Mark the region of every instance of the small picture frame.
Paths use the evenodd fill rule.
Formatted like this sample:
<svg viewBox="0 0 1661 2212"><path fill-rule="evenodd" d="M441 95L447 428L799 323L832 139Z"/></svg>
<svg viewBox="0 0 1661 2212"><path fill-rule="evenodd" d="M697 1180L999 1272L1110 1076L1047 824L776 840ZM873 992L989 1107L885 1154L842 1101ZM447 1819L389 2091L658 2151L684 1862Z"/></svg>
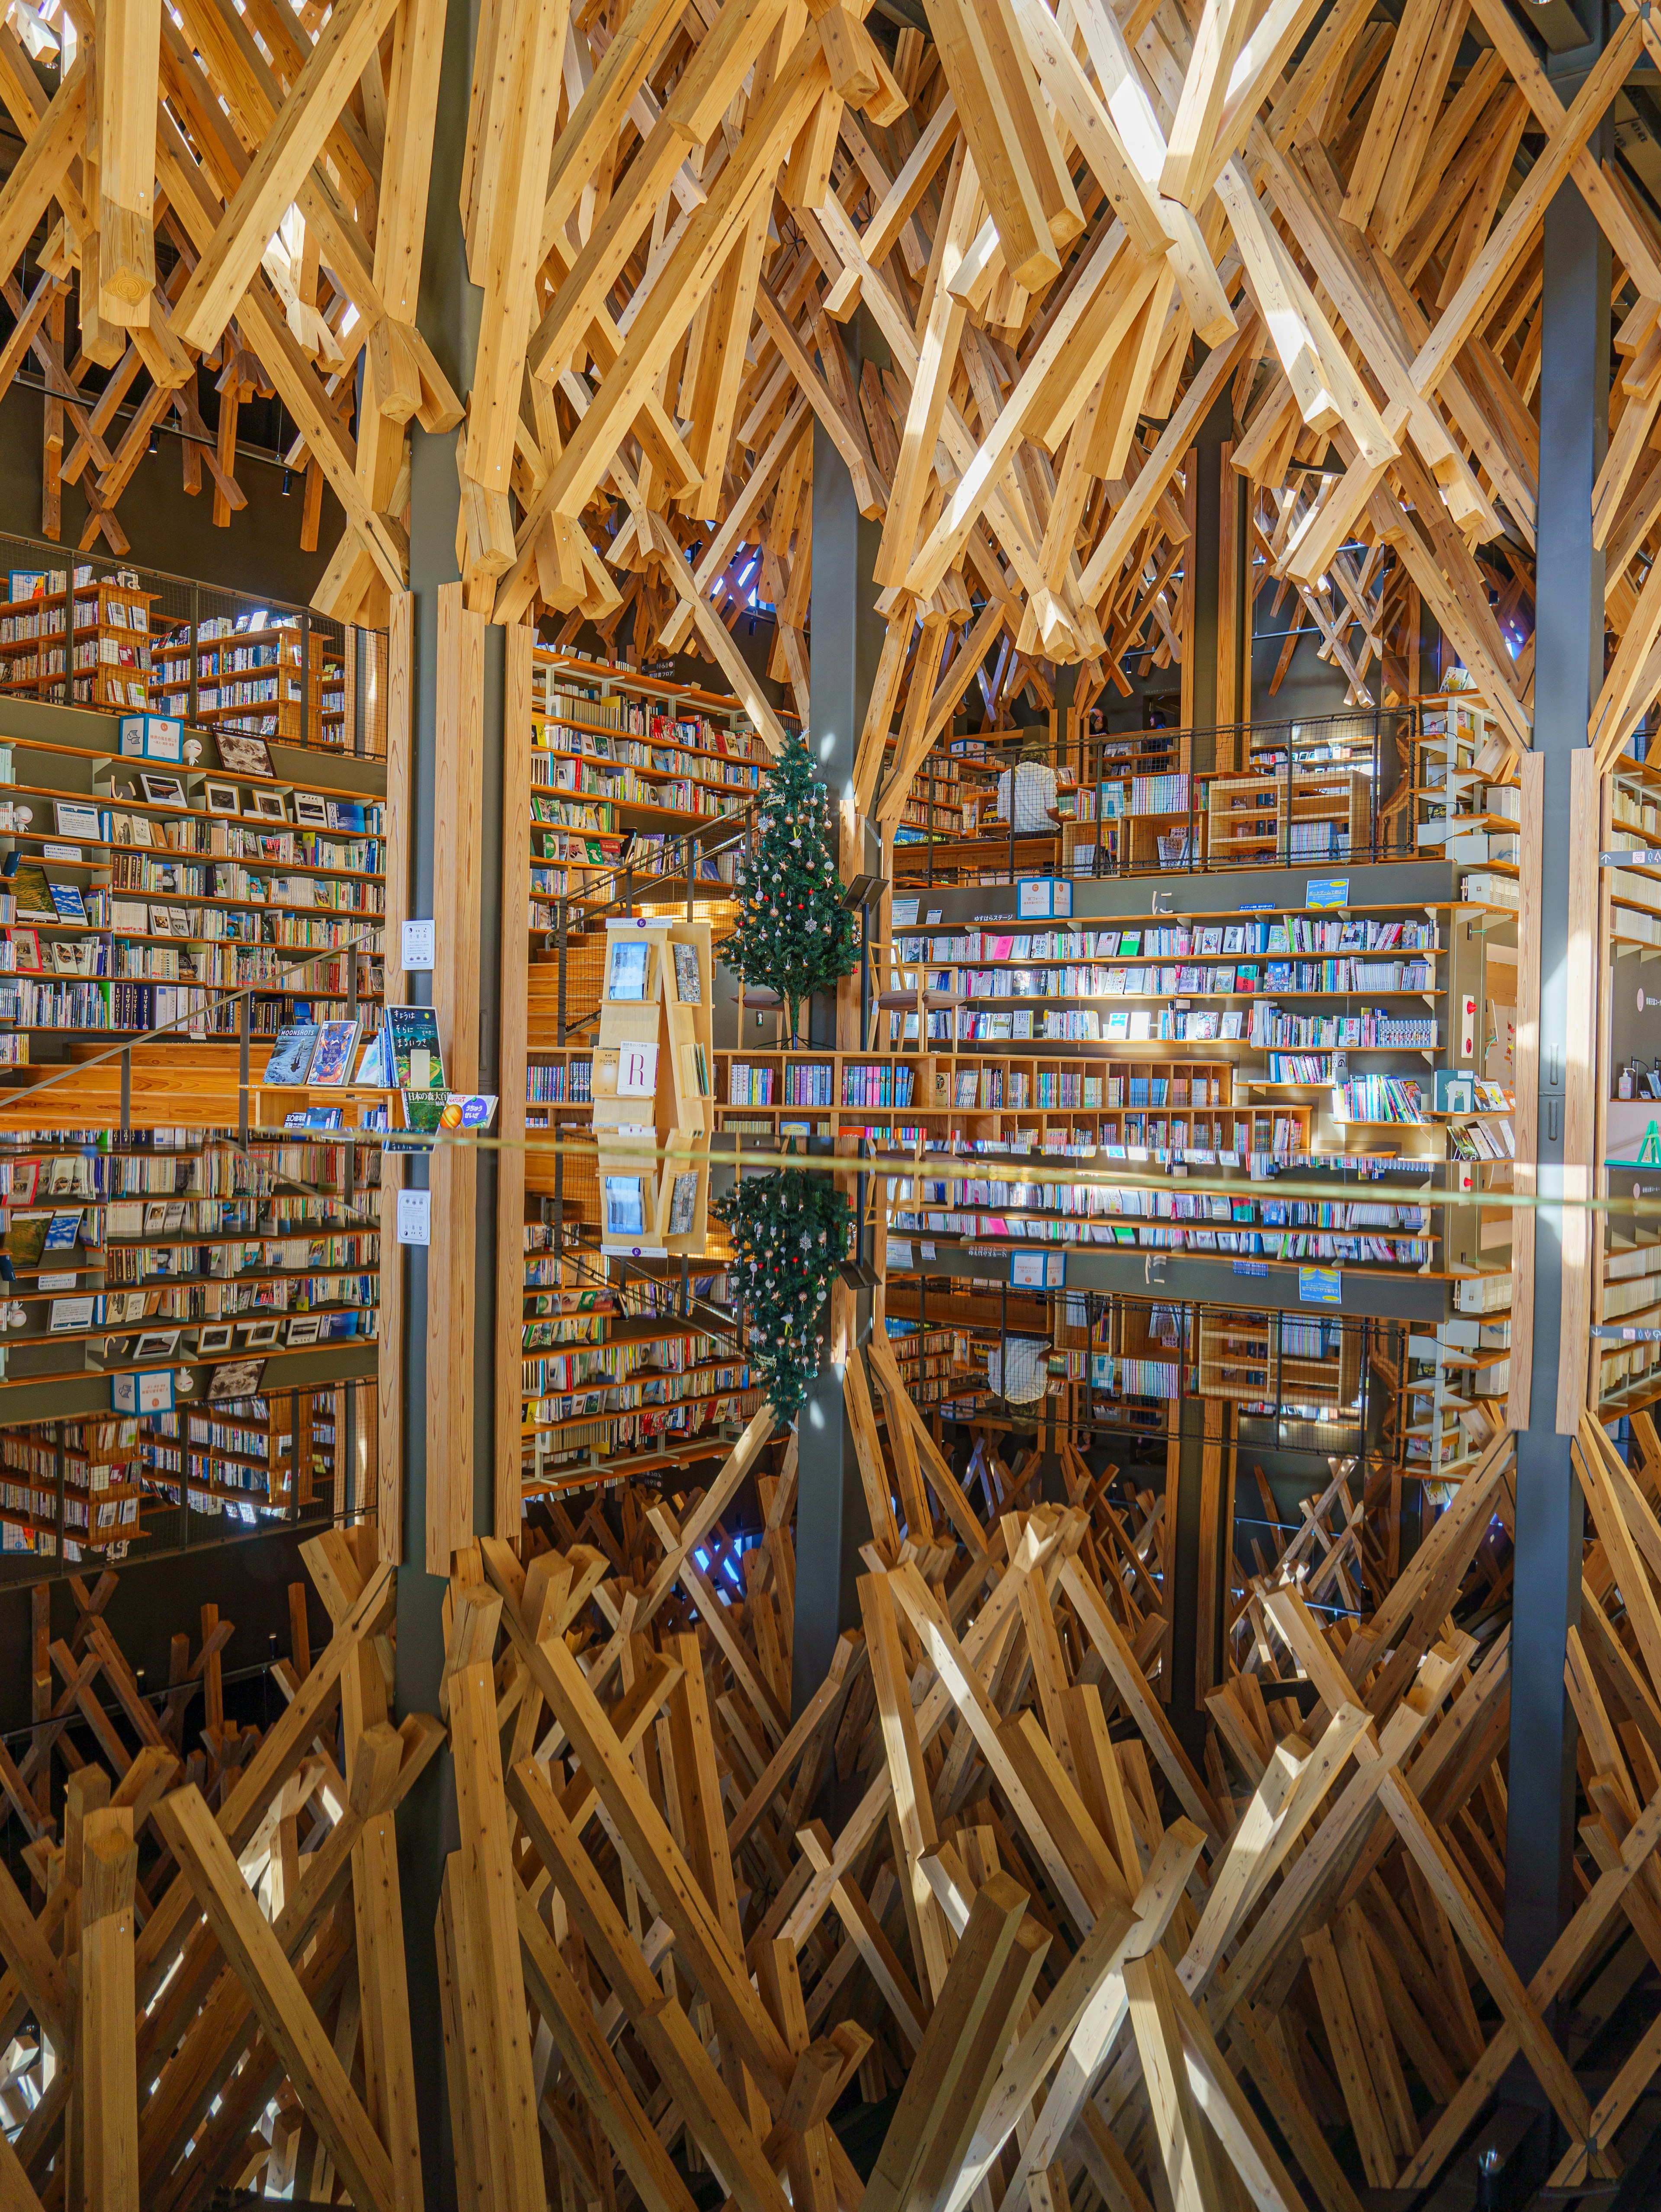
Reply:
<svg viewBox="0 0 1661 2212"><path fill-rule="evenodd" d="M203 1327L197 1334L197 1357L214 1356L230 1352L234 1347L234 1328L228 1323Z"/></svg>
<svg viewBox="0 0 1661 2212"><path fill-rule="evenodd" d="M260 1359L243 1359L226 1363L215 1370L209 1384L208 1397L210 1401L217 1402L249 1397L258 1393L265 1363Z"/></svg>
<svg viewBox="0 0 1661 2212"><path fill-rule="evenodd" d="M288 817L282 795L276 792L257 791L250 794L251 811L255 819L287 825Z"/></svg>
<svg viewBox="0 0 1661 2212"><path fill-rule="evenodd" d="M55 827L61 836L97 842L101 836L100 811L97 805L85 802L58 800L54 802Z"/></svg>
<svg viewBox="0 0 1661 2212"><path fill-rule="evenodd" d="M180 1331L176 1329L145 1332L139 1336L133 1358L139 1363L171 1358L176 1350Z"/></svg>
<svg viewBox="0 0 1661 2212"><path fill-rule="evenodd" d="M222 769L236 775L253 775L269 778L276 775L268 744L263 738L229 732L220 732L216 739Z"/></svg>
<svg viewBox="0 0 1661 2212"><path fill-rule="evenodd" d="M147 802L152 805L184 809L187 804L183 787L176 777L143 774L138 778Z"/></svg>
<svg viewBox="0 0 1661 2212"><path fill-rule="evenodd" d="M326 830L331 827L327 801L320 795L296 791L293 794L295 823L302 827Z"/></svg>
<svg viewBox="0 0 1661 2212"><path fill-rule="evenodd" d="M318 1342L322 1324L322 1317L315 1314L295 1316L288 1323L285 1344L287 1349L313 1346Z"/></svg>
<svg viewBox="0 0 1661 2212"><path fill-rule="evenodd" d="M246 1325L245 1331L244 1348L250 1351L274 1348L278 1343L281 1323L275 1320L265 1320Z"/></svg>
<svg viewBox="0 0 1661 2212"><path fill-rule="evenodd" d="M240 798L235 784L210 778L204 782L207 811L211 814L234 817L240 814Z"/></svg>

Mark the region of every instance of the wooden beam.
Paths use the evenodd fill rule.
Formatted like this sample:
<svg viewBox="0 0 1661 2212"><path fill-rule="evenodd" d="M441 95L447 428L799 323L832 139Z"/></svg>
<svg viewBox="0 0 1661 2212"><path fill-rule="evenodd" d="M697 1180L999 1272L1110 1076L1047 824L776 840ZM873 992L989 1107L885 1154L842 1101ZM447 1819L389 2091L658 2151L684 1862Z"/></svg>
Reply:
<svg viewBox="0 0 1661 2212"><path fill-rule="evenodd" d="M174 325L181 340L205 350L216 343L256 276L265 246L321 151L336 119L392 18L399 0L343 0L329 16L248 170L205 246L179 303Z"/></svg>
<svg viewBox="0 0 1661 2212"><path fill-rule="evenodd" d="M326 2145L356 2202L380 2212L392 2212L394 2199L391 2162L273 1931L259 1911L226 1838L194 1784L162 1799L155 1815L191 1889L247 1994L273 2048L279 2053L307 2118Z"/></svg>

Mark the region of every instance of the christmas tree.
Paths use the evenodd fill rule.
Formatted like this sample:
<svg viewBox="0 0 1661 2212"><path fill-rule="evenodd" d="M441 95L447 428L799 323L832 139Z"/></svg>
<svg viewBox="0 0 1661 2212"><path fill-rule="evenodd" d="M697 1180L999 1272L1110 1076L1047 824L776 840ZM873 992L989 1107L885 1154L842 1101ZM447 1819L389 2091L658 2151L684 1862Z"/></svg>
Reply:
<svg viewBox="0 0 1661 2212"><path fill-rule="evenodd" d="M819 1371L818 1320L827 1289L846 1253L852 1210L826 1175L794 1169L742 1179L710 1209L727 1224L737 1255L730 1271L745 1310L748 1357L781 1419L791 1420Z"/></svg>
<svg viewBox="0 0 1661 2212"><path fill-rule="evenodd" d="M723 949L723 957L747 983L776 989L787 1011L794 1044L800 1001L817 992L831 990L859 962L855 916L843 907L832 831L830 793L815 775L806 745L794 734L772 765L762 795L760 836L745 862L739 886L743 906L741 922Z"/></svg>

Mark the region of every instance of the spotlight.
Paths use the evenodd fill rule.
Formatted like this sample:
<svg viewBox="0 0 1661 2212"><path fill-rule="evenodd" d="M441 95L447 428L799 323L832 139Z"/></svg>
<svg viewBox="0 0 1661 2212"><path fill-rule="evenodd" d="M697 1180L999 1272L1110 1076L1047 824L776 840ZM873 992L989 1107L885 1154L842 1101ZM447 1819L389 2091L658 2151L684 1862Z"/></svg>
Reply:
<svg viewBox="0 0 1661 2212"><path fill-rule="evenodd" d="M288 497L290 494L291 489L292 471L289 467L284 466L282 487L282 495Z"/></svg>
<svg viewBox="0 0 1661 2212"><path fill-rule="evenodd" d="M148 453L153 456L159 451L159 442L156 430L153 426L149 432L148 447Z"/></svg>

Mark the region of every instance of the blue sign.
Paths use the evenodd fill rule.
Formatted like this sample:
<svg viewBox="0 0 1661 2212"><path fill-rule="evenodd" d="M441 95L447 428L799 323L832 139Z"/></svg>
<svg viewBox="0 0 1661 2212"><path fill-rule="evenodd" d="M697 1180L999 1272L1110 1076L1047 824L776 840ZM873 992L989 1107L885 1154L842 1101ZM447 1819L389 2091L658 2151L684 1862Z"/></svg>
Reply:
<svg viewBox="0 0 1661 2212"><path fill-rule="evenodd" d="M1234 1275L1252 1278L1266 1278L1268 1273L1267 1263L1258 1261L1237 1259L1232 1261L1232 1272Z"/></svg>
<svg viewBox="0 0 1661 2212"><path fill-rule="evenodd" d="M1346 878L1311 878L1306 883L1305 909L1323 910L1347 908L1349 902L1349 880Z"/></svg>
<svg viewBox="0 0 1661 2212"><path fill-rule="evenodd" d="M1303 1266L1299 1270L1299 1296L1301 1303L1337 1307L1342 1305L1342 1274L1338 1269L1318 1267Z"/></svg>

